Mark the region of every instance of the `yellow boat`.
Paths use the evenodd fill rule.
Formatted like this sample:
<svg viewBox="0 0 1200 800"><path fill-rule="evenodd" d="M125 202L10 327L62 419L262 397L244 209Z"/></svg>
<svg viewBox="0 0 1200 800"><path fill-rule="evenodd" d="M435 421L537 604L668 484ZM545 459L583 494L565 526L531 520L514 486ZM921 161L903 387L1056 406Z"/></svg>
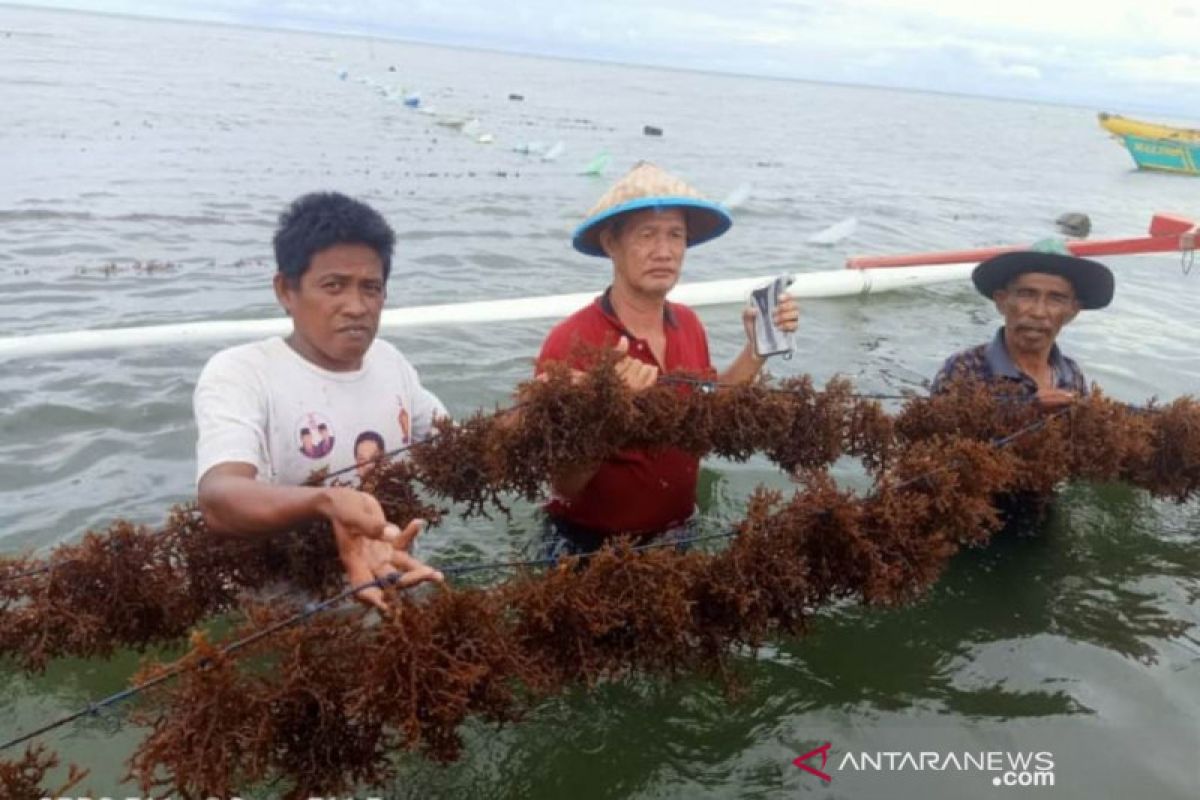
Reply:
<svg viewBox="0 0 1200 800"><path fill-rule="evenodd" d="M1191 143L1200 143L1200 130L1175 127L1136 120L1117 115L1100 112L1098 116L1100 125L1118 137L1133 136L1152 139L1173 139Z"/></svg>

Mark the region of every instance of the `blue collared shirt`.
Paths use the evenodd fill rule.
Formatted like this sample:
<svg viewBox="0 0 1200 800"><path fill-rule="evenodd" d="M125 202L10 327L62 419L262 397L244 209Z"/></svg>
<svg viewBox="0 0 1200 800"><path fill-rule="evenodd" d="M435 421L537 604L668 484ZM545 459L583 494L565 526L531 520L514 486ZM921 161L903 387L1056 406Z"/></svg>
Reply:
<svg viewBox="0 0 1200 800"><path fill-rule="evenodd" d="M944 392L948 381L961 377L971 377L988 382L1005 382L1007 388L1016 388L1021 392L1032 396L1037 394L1039 388L1036 380L1019 369L1010 356L1005 345L1003 325L990 342L960 352L948 358L934 380L930 393L936 394ZM1081 396L1086 395L1088 391L1087 382L1080 367L1074 360L1063 355L1056 343L1051 350L1049 360L1053 369L1057 388L1075 392Z"/></svg>

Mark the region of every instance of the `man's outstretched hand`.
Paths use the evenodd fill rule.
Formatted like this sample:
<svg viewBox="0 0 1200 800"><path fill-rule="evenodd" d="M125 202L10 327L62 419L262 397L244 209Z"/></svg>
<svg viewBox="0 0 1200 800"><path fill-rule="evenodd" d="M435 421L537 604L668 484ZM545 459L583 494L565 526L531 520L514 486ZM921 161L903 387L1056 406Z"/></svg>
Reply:
<svg viewBox="0 0 1200 800"><path fill-rule="evenodd" d="M353 587L384 578L393 578L399 588L407 588L428 581L443 582L444 575L411 555L411 544L427 524L424 520L414 519L402 530L386 520L381 506L372 495L346 487L332 489L325 513L333 528L339 555L348 579ZM388 608L382 591L378 586L359 590L355 597L360 601L382 610Z"/></svg>

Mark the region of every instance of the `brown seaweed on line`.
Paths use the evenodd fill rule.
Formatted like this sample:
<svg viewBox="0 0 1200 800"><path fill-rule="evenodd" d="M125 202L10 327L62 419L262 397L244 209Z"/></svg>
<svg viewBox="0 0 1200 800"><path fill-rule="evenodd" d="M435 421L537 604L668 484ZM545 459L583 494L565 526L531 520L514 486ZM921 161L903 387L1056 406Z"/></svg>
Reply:
<svg viewBox="0 0 1200 800"><path fill-rule="evenodd" d="M63 797L87 777L88 772L72 764L63 783L53 790L43 788L47 774L58 766L59 762L58 756L50 752L41 744L28 746L21 758L14 761L0 760L0 797L17 799L22 798Z"/></svg>
<svg viewBox="0 0 1200 800"><path fill-rule="evenodd" d="M959 543L978 541L978 515L937 513L950 495L960 498L965 509L983 509L982 498L1002 489L1013 473L1004 456L974 442L960 441L962 453L944 479L919 490L884 489L864 500L838 490L825 474L810 474L806 488L784 504L777 494L756 493L739 536L719 554L608 547L581 564L573 558L540 574L526 573L490 589L441 590L424 603L400 596L394 612L377 625L365 628L357 615L328 618L283 632L277 641L257 643L254 658L233 661L202 640L187 658L210 666L186 672L172 688L155 688L153 702L139 714L152 731L130 763L145 792L167 786L187 797L223 794L270 779L284 779L290 797L347 792L364 782L373 785L395 777L387 753L394 748L421 749L432 758L449 761L461 755L460 727L469 715L496 722L514 720L548 694L634 674L670 677L693 672L722 674L727 656L777 633L803 633L816 609L836 597L880 605L905 602L931 583ZM257 629L283 611L257 612L243 634ZM153 666L142 677L152 677L165 667ZM920 469L901 460L903 470Z"/></svg>
<svg viewBox="0 0 1200 800"><path fill-rule="evenodd" d="M290 631L278 646L263 645L259 657L273 659L270 672L222 660L218 704L206 704L212 678L191 672L175 687L160 690L145 719L155 730L130 762L143 787L170 786L192 797L271 779L283 779L292 797L349 791L359 784L393 779L395 767L379 753L393 747L418 748L436 760L460 757L459 727L470 716L501 723L518 717L550 693L636 674L669 678L690 672L725 676L728 656L759 645L774 634L804 634L816 610L836 599L886 606L911 601L930 586L959 547L982 544L998 526L992 497L1017 487L1065 479L1074 467L1104 478L1141 473L1155 461L1145 442L1155 419L1097 397L1077 443L1069 437L1070 419L1029 426L1031 444L996 448L988 430L971 437L933 435L894 449L873 493L861 498L839 490L823 470L805 473L802 488L785 504L777 493L757 492L730 547L716 554L606 549L581 564L571 559L541 574L522 574L487 591L444 589L424 604L400 597L394 614L368 629L349 618ZM240 709L233 727L237 750L222 744L220 777L206 770L213 757L190 731L222 729L211 718L223 707ZM1116 461L1105 470L1083 465L1100 451ZM1106 435L1092 424L1129 424L1121 436ZM361 681L325 680L325 674L356 672ZM1029 459L1046 459L1046 467L1028 479ZM1195 462L1179 463L1174 449L1167 458L1195 476ZM1195 414L1191 401L1181 401L1176 414ZM1180 422L1161 423L1174 432Z"/></svg>
<svg viewBox="0 0 1200 800"><path fill-rule="evenodd" d="M413 449L414 460L380 464L364 487L376 494L390 519L400 525L417 516L436 519L442 511L426 502L417 487L467 505L466 513L480 513L508 492L535 497L557 465L604 456L626 446L673 446L740 459L762 449L784 468L819 469L844 454L858 456L876 476L895 475L900 454L951 436L989 443L1039 419L1037 410L1027 404L999 401L984 387L964 385L950 395L910 400L894 418L884 414L878 403L853 396L848 382L834 381L817 393L806 377L776 385L764 383L707 393L663 386L632 396L615 378L610 365L602 365L577 385L561 370L523 388L520 412L481 414ZM117 647L140 647L178 639L209 617L237 609L241 592L282 577L319 596L330 596L343 586L330 533L324 524L252 542L211 536L193 507L175 508L160 533L119 521L102 534L87 534L81 543L59 547L46 561L16 559L0 566L0 650L33 671L60 655L107 656ZM1126 480L1182 502L1200 485L1200 408L1188 397L1148 412L1132 410L1097 393L1071 410L1068 425L1057 419L1036 436L1024 436L1005 449L1022 458L1015 489L1044 493L1070 475L1099 480ZM936 446L927 452L925 467L933 471L941 461ZM42 574L27 574L40 564Z"/></svg>
<svg viewBox="0 0 1200 800"><path fill-rule="evenodd" d="M416 486L467 506L463 514L482 513L490 506L501 507L504 493L536 497L555 466L606 456L626 446L681 446L743 457L784 431L820 438L818 449L827 458L836 457L839 419L825 412L819 432L796 420L815 415L811 407L840 405L819 397L804 380L795 394L755 386L744 391L706 395L665 387L634 397L617 380L611 364L604 364L583 385L573 385L565 371L552 371L549 381L527 385L520 414L480 414L413 449L413 460L380 464L363 487L377 496L389 520L402 525L419 516L436 522L442 511L423 500ZM27 670L41 670L51 658L108 656L119 646L138 648L183 637L192 626L237 607L240 593L283 577L310 593L326 597L341 588L341 575L327 524L253 541L211 535L193 506L173 508L165 525L158 532L120 520L101 533L88 533L80 543L61 546L40 563L42 574L0 580L0 653L15 657ZM36 563L22 558L0 567L6 575L28 574ZM797 434L786 448L789 459L804 444ZM820 458L801 454L795 459L814 466ZM724 424L733 413L741 414L739 425Z"/></svg>

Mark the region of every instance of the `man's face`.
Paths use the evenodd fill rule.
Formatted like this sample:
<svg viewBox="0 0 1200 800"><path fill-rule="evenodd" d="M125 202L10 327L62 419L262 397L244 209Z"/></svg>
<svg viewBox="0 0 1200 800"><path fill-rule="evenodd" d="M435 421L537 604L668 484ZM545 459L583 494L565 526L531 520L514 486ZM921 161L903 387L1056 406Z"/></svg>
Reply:
<svg viewBox="0 0 1200 800"><path fill-rule="evenodd" d="M355 450L356 471L362 478L374 468L376 461L382 453L377 443L371 439L365 439L359 442Z"/></svg>
<svg viewBox="0 0 1200 800"><path fill-rule="evenodd" d="M613 262L615 279L640 294L665 297L678 281L686 248L687 233L685 213L680 209L653 210L649 209L627 215L616 234L611 228L601 233L600 242Z"/></svg>
<svg viewBox="0 0 1200 800"><path fill-rule="evenodd" d="M314 254L307 269L295 285L280 273L275 276L275 289L278 300L293 319L294 331L289 341L300 354L318 366L334 371L349 371L361 368L362 358L376 335L386 294L382 262L374 249L362 244L338 244Z"/></svg>
<svg viewBox="0 0 1200 800"><path fill-rule="evenodd" d="M1077 315L1080 305L1070 281L1060 276L1042 273L1024 273L1013 279L1006 288L995 292L994 299L997 309L1003 314L1009 341L1021 352L1033 354L1048 352L1062 327Z"/></svg>

